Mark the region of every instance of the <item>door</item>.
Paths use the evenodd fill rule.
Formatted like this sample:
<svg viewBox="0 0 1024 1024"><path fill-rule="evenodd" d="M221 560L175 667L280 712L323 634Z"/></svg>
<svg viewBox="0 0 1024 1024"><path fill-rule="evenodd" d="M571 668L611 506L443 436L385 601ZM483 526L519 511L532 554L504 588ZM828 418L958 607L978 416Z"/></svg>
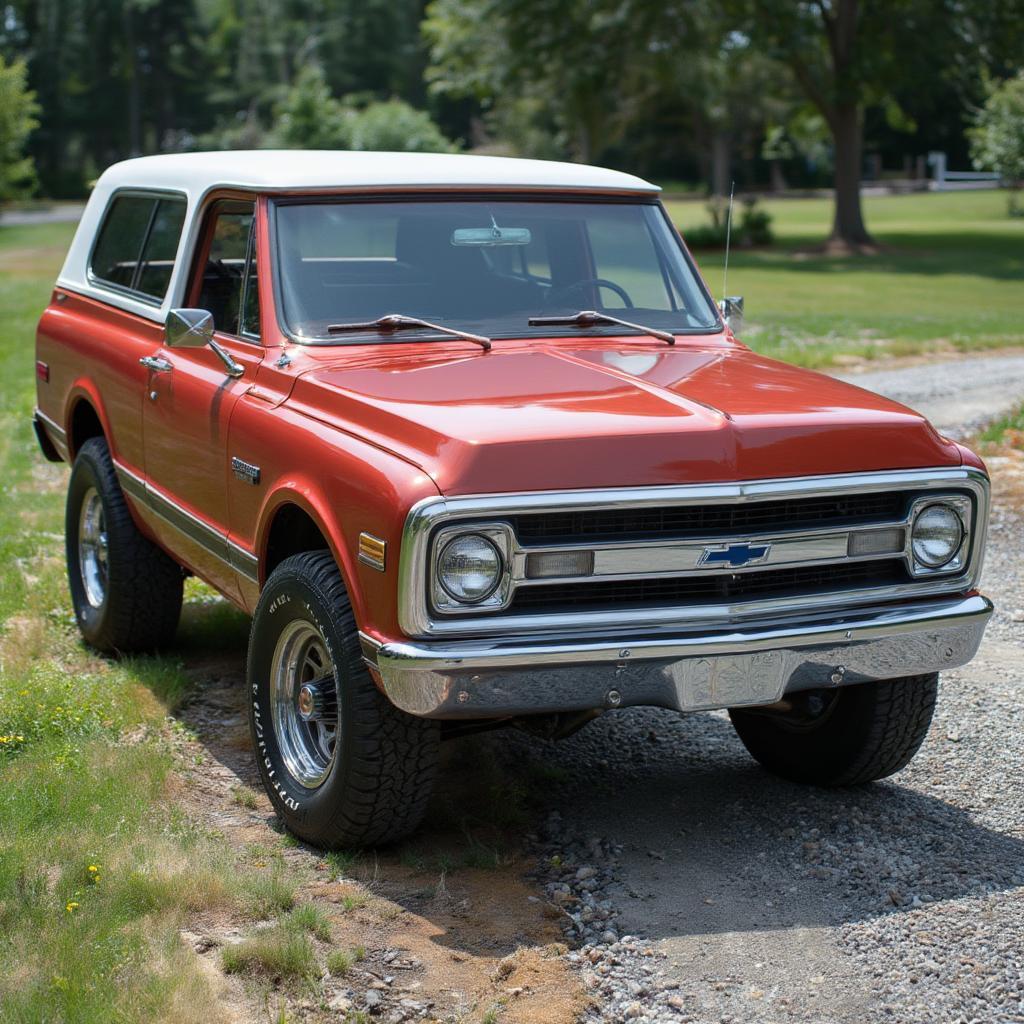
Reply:
<svg viewBox="0 0 1024 1024"><path fill-rule="evenodd" d="M150 505L161 521L156 525L162 542L199 576L236 597L238 592L227 535L228 508L227 493L230 454L227 449L228 423L236 401L252 384L263 355L256 281L255 204L249 201L215 201L206 213L188 294L189 305L213 313L216 340L244 370L239 376L231 376L223 360L210 348L170 348L163 344L152 353L147 394L143 404L143 440Z"/></svg>

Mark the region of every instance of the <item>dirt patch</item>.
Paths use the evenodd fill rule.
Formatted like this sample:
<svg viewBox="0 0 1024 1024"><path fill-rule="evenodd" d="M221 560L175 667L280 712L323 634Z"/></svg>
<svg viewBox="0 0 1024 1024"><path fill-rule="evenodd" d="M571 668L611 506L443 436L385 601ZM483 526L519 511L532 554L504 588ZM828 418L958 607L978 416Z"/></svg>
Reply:
<svg viewBox="0 0 1024 1024"><path fill-rule="evenodd" d="M402 845L355 856L328 856L285 835L259 782L248 735L241 654L204 654L188 660L185 667L197 684L194 696L177 715L190 734L178 742L179 769L170 786L191 817L232 847L236 855L257 870L280 871L298 883L298 900L316 906L330 921L330 942L315 941L322 964L331 951L359 951L347 972L298 989L224 976L220 966L222 946L240 940L255 924L209 913L197 914L182 933L221 993L228 1020L268 1020L285 1010L288 1020L336 1021L366 1013L380 1021L507 1022L511 1024L571 1024L587 1004L583 989L563 958L558 910L542 900L524 877L532 866L517 846L523 825L515 812L525 780L508 779L489 769L477 740L456 740L446 745L446 762L434 807L421 833Z"/></svg>
<svg viewBox="0 0 1024 1024"><path fill-rule="evenodd" d="M966 443L984 459L991 479L993 504L1000 505L1019 511L1024 511L1024 431L1011 429L1004 432L1000 442L984 441L978 436L970 437Z"/></svg>

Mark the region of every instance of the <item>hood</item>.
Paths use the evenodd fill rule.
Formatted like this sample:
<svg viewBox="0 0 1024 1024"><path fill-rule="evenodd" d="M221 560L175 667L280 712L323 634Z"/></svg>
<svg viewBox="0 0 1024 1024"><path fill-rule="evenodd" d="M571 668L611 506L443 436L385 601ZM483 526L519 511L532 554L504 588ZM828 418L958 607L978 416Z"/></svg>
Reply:
<svg viewBox="0 0 1024 1024"><path fill-rule="evenodd" d="M901 405L830 377L759 356L741 346L710 343L657 346L631 338L496 344L490 352L468 351L441 343L366 348L302 373L290 400L304 411L390 451L422 468L445 494L679 484L917 468L961 463L957 446L939 436L924 418Z"/></svg>

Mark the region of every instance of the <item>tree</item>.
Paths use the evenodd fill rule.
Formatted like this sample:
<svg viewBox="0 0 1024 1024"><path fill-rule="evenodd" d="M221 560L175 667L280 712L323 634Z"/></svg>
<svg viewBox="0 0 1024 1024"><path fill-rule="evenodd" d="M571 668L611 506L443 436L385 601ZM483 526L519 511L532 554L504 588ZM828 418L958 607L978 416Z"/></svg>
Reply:
<svg viewBox="0 0 1024 1024"><path fill-rule="evenodd" d="M1024 179L1024 69L1014 77L990 85L988 97L969 131L972 158L977 168L991 170L1000 174L1010 186L1009 209L1011 216L1022 216L1024 212L1019 205L1017 194Z"/></svg>
<svg viewBox="0 0 1024 1024"><path fill-rule="evenodd" d="M39 109L34 93L27 88L27 68L23 62L17 61L8 64L0 56L0 202L25 196L33 190L36 181L33 160L25 154L25 146L29 135L38 125L36 118Z"/></svg>
<svg viewBox="0 0 1024 1024"><path fill-rule="evenodd" d="M445 137L426 111L418 110L398 98L386 101L371 103L362 109L351 112L349 123L349 148L356 150L372 150L406 152L454 152L458 147Z"/></svg>
<svg viewBox="0 0 1024 1024"><path fill-rule="evenodd" d="M524 114L534 114L558 140L564 153L589 163L622 132L623 98L629 94L628 76L634 65L630 58L639 35L628 23L630 5L588 0L432 0L422 28L430 46L431 65L426 73L434 94L445 96L473 96L490 115L490 126L502 132L507 121L516 124L521 135L527 135L521 120Z"/></svg>
<svg viewBox="0 0 1024 1024"><path fill-rule="evenodd" d="M295 83L276 110L277 120L267 142L282 148L331 149L349 149L351 133L347 113L342 104L332 95L320 64L314 63L307 65L300 71Z"/></svg>
<svg viewBox="0 0 1024 1024"><path fill-rule="evenodd" d="M894 97L920 90L938 76L956 82L962 93L986 66L996 66L1009 55L1019 51L1024 15L1019 0L741 0L733 0L738 23L765 51L787 66L809 101L818 109L828 126L833 146L835 199L830 248L869 251L874 247L863 218L860 194L864 115L866 107L887 105L894 121L903 116Z"/></svg>
<svg viewBox="0 0 1024 1024"><path fill-rule="evenodd" d="M318 63L305 65L294 84L276 110L276 121L264 144L285 148L374 150L420 152L452 152L457 148L443 134L427 112L416 109L399 99L368 103L362 106L343 102L332 95L324 72Z"/></svg>

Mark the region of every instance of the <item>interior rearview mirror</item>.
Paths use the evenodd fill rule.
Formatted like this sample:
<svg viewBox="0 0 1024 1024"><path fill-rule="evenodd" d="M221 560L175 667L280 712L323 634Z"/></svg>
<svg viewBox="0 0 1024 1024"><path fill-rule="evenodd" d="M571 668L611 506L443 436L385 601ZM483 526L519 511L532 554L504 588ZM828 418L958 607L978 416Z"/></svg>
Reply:
<svg viewBox="0 0 1024 1024"><path fill-rule="evenodd" d="M734 334L738 333L742 327L744 316L744 300L742 296L728 296L719 301L719 305L723 318L730 329Z"/></svg>
<svg viewBox="0 0 1024 1024"><path fill-rule="evenodd" d="M165 340L168 347L175 348L205 347L213 340L214 328L214 318L210 312L200 309L181 308L170 310L165 321Z"/></svg>

